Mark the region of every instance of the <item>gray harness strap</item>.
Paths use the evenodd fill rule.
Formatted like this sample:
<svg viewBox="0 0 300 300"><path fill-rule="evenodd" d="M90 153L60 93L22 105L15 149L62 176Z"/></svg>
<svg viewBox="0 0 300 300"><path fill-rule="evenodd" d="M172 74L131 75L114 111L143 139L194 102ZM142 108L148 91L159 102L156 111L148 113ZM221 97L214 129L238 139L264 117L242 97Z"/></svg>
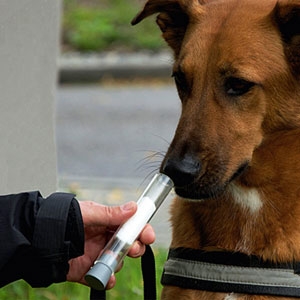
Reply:
<svg viewBox="0 0 300 300"><path fill-rule="evenodd" d="M163 276L161 281L163 285L171 285L189 289L194 289L211 291L215 292L255 294L300 297L300 286L299 263L289 263L277 264L267 261L262 261L259 257L246 255L241 253L225 252L220 251L212 252L207 252L200 250L181 248L178 248L169 250L169 256L164 268Z"/></svg>

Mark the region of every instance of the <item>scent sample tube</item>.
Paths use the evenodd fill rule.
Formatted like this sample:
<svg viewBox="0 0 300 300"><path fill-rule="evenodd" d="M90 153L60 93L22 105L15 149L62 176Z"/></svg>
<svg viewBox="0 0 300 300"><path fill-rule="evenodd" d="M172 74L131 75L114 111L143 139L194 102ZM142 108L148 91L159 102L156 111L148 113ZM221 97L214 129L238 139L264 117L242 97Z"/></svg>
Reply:
<svg viewBox="0 0 300 300"><path fill-rule="evenodd" d="M126 222L121 226L119 228L104 249L102 255L95 261L94 265L85 276L85 279L92 288L99 290L104 290L111 276L127 254L130 248L145 226L147 224L158 209L173 187L173 182L169 177L161 173L158 173L154 177L138 200L137 203L138 207L136 213Z"/></svg>

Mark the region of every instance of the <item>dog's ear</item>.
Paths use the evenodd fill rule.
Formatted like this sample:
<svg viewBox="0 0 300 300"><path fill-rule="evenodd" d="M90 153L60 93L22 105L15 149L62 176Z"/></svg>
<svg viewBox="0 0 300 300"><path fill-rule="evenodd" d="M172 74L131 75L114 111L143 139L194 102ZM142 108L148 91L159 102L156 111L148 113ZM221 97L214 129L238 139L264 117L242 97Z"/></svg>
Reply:
<svg viewBox="0 0 300 300"><path fill-rule="evenodd" d="M276 21L279 27L281 33L285 48L285 54L291 66L293 72L300 76L300 0L279 0L275 9L276 13Z"/></svg>
<svg viewBox="0 0 300 300"><path fill-rule="evenodd" d="M148 0L143 9L132 21L131 24L135 25L142 21L145 18L149 16L158 13L160 14L157 17L157 23L163 33L163 37L169 45L174 51L176 57L179 53L181 46L188 24L191 20L195 14L199 13L201 9L201 1L195 0Z"/></svg>

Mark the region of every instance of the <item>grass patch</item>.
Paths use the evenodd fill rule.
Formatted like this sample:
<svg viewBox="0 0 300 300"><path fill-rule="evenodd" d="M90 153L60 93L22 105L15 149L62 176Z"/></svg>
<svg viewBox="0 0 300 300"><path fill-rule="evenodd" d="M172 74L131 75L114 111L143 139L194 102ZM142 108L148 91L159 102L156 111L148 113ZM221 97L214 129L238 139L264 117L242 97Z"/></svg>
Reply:
<svg viewBox="0 0 300 300"><path fill-rule="evenodd" d="M164 47L160 32L153 19L142 23L136 26L131 26L130 22L142 7L142 2L135 0L76 0L64 0L64 5L62 26L63 30L63 49L83 51L104 51L115 50L126 51L146 49L156 51Z"/></svg>
<svg viewBox="0 0 300 300"><path fill-rule="evenodd" d="M75 283L68 283L54 284L47 288L31 288L25 281L17 281L19 282L12 283L0 289L0 299L29 300L84 300L89 299L89 288ZM134 259L127 257L125 261L122 269L117 275L117 285L111 290L107 291L107 300L125 300L123 299L138 300L143 299L143 284L140 263L140 259ZM161 292L162 287L160 284L160 279L164 263L167 257L167 249L153 249L154 251L156 260L157 286L158 296Z"/></svg>

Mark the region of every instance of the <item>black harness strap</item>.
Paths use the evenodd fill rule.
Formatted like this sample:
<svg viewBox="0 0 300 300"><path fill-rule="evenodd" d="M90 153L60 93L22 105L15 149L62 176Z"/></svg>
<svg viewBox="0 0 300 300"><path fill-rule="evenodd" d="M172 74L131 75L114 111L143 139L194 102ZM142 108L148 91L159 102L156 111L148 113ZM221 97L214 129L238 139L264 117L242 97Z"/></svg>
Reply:
<svg viewBox="0 0 300 300"><path fill-rule="evenodd" d="M106 300L106 291L104 290L102 291L96 290L92 288L90 290L90 300Z"/></svg>
<svg viewBox="0 0 300 300"><path fill-rule="evenodd" d="M300 287L299 262L278 263L274 263L270 261L264 261L259 257L251 255L249 256L241 253L221 251L207 252L202 250L198 250L185 248L178 248L174 249L170 249L168 259L164 267L164 272L161 281L163 285L171 285L188 289L192 289L205 290L214 292L256 294L296 297L300 297Z"/></svg>
<svg viewBox="0 0 300 300"><path fill-rule="evenodd" d="M150 246L146 244L146 250L144 254L141 258L141 265L144 284L144 300L156 300L157 296L156 287L156 277L155 258L153 252Z"/></svg>
<svg viewBox="0 0 300 300"><path fill-rule="evenodd" d="M141 263L142 273L144 284L144 300L155 300L157 299L156 290L156 279L155 258L152 250L150 246L146 244L146 250L144 254L141 258ZM106 295L105 290L103 291L99 291L91 288L90 293L90 300L104 300L106 299Z"/></svg>

